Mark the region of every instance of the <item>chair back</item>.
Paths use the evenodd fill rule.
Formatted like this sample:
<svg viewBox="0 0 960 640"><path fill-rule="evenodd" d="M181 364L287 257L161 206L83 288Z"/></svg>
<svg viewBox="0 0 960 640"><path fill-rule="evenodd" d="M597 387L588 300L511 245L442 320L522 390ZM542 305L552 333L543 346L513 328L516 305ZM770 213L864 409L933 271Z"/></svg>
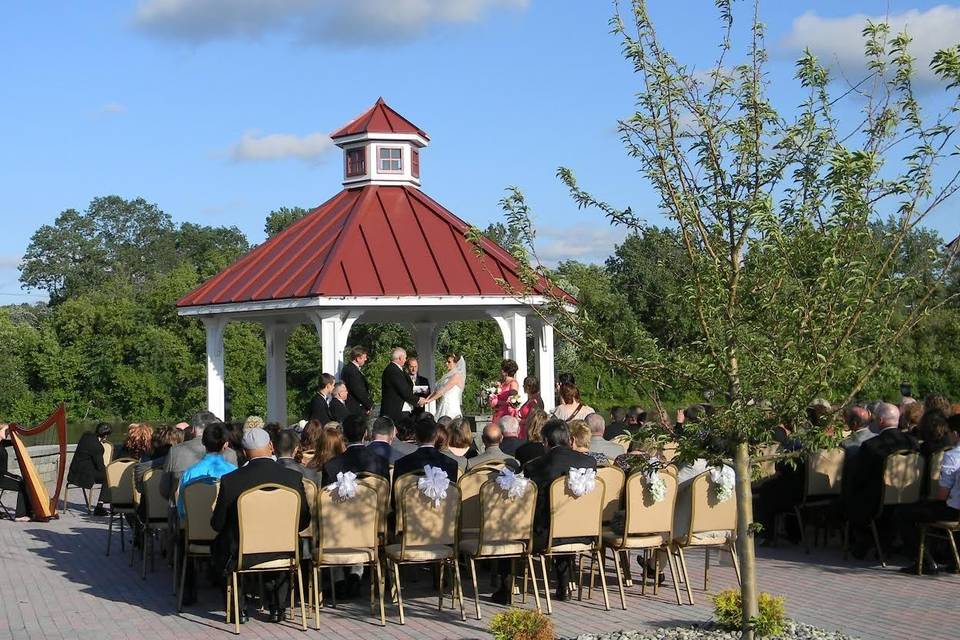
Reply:
<svg viewBox="0 0 960 640"><path fill-rule="evenodd" d="M691 506L690 525L688 531L688 537L696 534L713 531L736 531L736 524L737 502L735 493L721 503L718 498L716 484L711 481L709 470L696 477L691 484Z"/></svg>
<svg viewBox="0 0 960 640"><path fill-rule="evenodd" d="M114 445L108 441L104 441L102 443L104 454L103 452L104 467L108 466L112 462L114 451Z"/></svg>
<svg viewBox="0 0 960 640"><path fill-rule="evenodd" d="M393 487L393 495L395 501L399 501L406 489L412 486L416 486L419 478L424 476L423 471L416 471L400 475L395 481ZM402 509L399 509L399 502L396 506L396 516L395 533L398 535L404 531L404 522Z"/></svg>
<svg viewBox="0 0 960 640"><path fill-rule="evenodd" d="M269 483L254 487L243 492L237 500L239 531L239 545L237 568L243 570L243 559L245 555L265 553L290 554L299 561L299 531L300 495L295 489L279 484Z"/></svg>
<svg viewBox="0 0 960 640"><path fill-rule="evenodd" d="M390 485L388 480L382 476L367 472L358 474L358 479L359 483L369 487L377 492L378 500L378 531L382 536L386 536L387 530L387 515L389 510L390 498Z"/></svg>
<svg viewBox="0 0 960 640"><path fill-rule="evenodd" d="M887 458L884 467L883 505L912 504L920 500L923 475L922 455L918 452L906 450L892 452Z"/></svg>
<svg viewBox="0 0 960 640"><path fill-rule="evenodd" d="M151 468L145 472L142 482L143 490L141 498L144 502L145 519L145 523L154 523L161 522L166 523L168 518L168 500L163 497L160 493L160 488L163 478L163 468Z"/></svg>
<svg viewBox="0 0 960 640"><path fill-rule="evenodd" d="M605 492L603 479L598 475L594 490L578 498L567 488L567 476L561 476L552 482L550 488L550 538L547 545L552 546L554 539L570 537L591 537L598 538L601 534L603 509L605 502Z"/></svg>
<svg viewBox="0 0 960 640"><path fill-rule="evenodd" d="M321 490L318 497L319 521L317 545L321 555L324 549L367 548L376 548L378 541L378 526L379 496L375 488L362 482L357 484L357 493L350 499L341 499L331 491Z"/></svg>
<svg viewBox="0 0 960 640"><path fill-rule="evenodd" d="M318 488L316 483L308 478L304 477L302 482L307 503L310 514L310 523L307 528L300 532L300 535L306 537L314 537L318 521L317 502Z"/></svg>
<svg viewBox="0 0 960 640"><path fill-rule="evenodd" d="M674 442L669 442L662 447L660 457L664 464L670 464L676 456L678 448L678 444Z"/></svg>
<svg viewBox="0 0 960 640"><path fill-rule="evenodd" d="M476 529L480 528L481 516L480 492L483 485L496 477L501 469L483 465L467 472L458 479L457 484L461 493L461 530L470 529Z"/></svg>
<svg viewBox="0 0 960 640"><path fill-rule="evenodd" d="M604 500L602 521L606 523L611 521L616 513L621 509L621 502L626 478L624 471L618 466L613 465L598 468L596 475L604 481Z"/></svg>
<svg viewBox="0 0 960 640"><path fill-rule="evenodd" d="M211 527L211 518L219 490L219 482L210 483L204 482L195 482L183 488L183 500L185 515L184 522L186 542L212 542L218 533Z"/></svg>
<svg viewBox="0 0 960 640"><path fill-rule="evenodd" d="M528 481L525 493L518 498L511 498L507 492L499 486L494 478L482 484L479 497L480 509L480 520L479 547L481 550L484 544L521 541L528 542L532 539L532 529L537 497L537 487L532 481Z"/></svg>
<svg viewBox="0 0 960 640"><path fill-rule="evenodd" d="M821 450L810 455L806 462L806 477L805 496L815 496L841 495L842 486L842 474L845 458L845 452L843 448L835 448Z"/></svg>
<svg viewBox="0 0 960 640"><path fill-rule="evenodd" d="M139 495L134 485L134 468L137 462L134 458L119 458L108 465L106 469L106 483L110 490L111 503L115 505L133 505L139 500Z"/></svg>
<svg viewBox="0 0 960 640"><path fill-rule="evenodd" d="M770 459L761 461L757 465L758 468L755 480L760 481L768 479L772 477L776 474L776 461L774 457L778 453L781 448L780 444L776 443L761 447L758 451L758 457Z"/></svg>
<svg viewBox="0 0 960 640"><path fill-rule="evenodd" d="M301 453L301 459L300 464L306 467L313 459L315 454L315 450L311 449L309 450L303 450Z"/></svg>
<svg viewBox="0 0 960 640"><path fill-rule="evenodd" d="M400 513L405 525L402 541L401 554L408 547L432 545L455 545L457 541L457 526L460 514L461 498L459 487L452 483L448 486L446 498L437 505L423 494L415 483L407 485L400 496Z"/></svg>
<svg viewBox="0 0 960 640"><path fill-rule="evenodd" d="M678 489L678 483L676 475L660 470L656 473L665 485L665 497L659 502L655 501L649 487L647 474L640 472L631 474L626 481L625 537L651 534L666 534L666 540L671 540Z"/></svg>
<svg viewBox="0 0 960 640"><path fill-rule="evenodd" d="M941 468L943 461L944 455L948 448L944 448L932 453L929 459L928 466L928 483L927 500L936 500L939 492L939 483Z"/></svg>

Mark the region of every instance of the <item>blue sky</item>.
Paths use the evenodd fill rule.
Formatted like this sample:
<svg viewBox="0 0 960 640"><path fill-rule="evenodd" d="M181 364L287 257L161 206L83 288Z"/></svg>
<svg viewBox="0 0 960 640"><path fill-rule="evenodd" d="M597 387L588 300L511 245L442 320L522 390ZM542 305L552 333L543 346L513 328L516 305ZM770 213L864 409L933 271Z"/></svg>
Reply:
<svg viewBox="0 0 960 640"><path fill-rule="evenodd" d="M324 137L368 107L380 96L431 135L431 146L422 153L423 189L468 222L482 226L501 217L497 203L507 185L519 185L536 211L544 256L601 260L623 235L592 212L578 212L554 175L558 165L572 166L583 186L658 223L649 190L622 149L614 129L616 119L630 113L635 80L607 26L613 5L605 0L148 0L140 2L11 2L0 30L5 61L0 99L0 221L0 304L44 297L20 291L15 267L36 228L67 208L83 209L93 197L111 194L149 199L180 221L239 226L254 243L262 240L266 212L281 206L314 206L340 190L340 158ZM762 8L768 31L774 99L786 106L795 104L791 62L804 44L853 74L861 46L858 34L865 15L891 15L895 23L907 22L918 43L919 53L960 40L960 7L933 3L874 0L834 2L766 2ZM654 15L664 39L686 61L708 68L716 43L715 14L711 0L653 1ZM954 203L929 221L945 237L960 233Z"/></svg>

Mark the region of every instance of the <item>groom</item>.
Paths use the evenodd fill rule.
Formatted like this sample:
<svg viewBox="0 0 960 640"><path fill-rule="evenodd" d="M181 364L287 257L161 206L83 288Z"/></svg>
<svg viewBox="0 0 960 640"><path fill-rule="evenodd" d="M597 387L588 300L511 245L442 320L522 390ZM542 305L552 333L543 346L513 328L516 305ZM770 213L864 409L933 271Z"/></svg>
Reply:
<svg viewBox="0 0 960 640"><path fill-rule="evenodd" d="M403 371L403 366L406 360L406 351L398 347L391 352L391 361L384 370L381 378L382 384L380 415L390 417L395 423L400 421L403 413L403 406L406 402L412 407L422 407L425 403L425 398L414 395L413 388L413 379Z"/></svg>

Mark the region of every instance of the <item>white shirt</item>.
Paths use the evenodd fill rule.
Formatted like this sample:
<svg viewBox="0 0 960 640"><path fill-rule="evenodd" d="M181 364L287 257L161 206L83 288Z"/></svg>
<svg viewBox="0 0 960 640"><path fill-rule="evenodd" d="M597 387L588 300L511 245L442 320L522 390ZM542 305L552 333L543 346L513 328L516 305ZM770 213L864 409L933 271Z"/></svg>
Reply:
<svg viewBox="0 0 960 640"><path fill-rule="evenodd" d="M955 509L960 509L960 444L944 452L944 455L940 470L939 487L949 489L949 494L946 501L947 505Z"/></svg>

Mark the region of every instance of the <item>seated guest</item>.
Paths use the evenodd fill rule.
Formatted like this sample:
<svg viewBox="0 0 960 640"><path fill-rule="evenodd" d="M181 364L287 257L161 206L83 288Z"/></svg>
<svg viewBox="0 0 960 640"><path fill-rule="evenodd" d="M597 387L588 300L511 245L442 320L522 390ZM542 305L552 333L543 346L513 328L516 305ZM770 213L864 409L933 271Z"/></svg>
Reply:
<svg viewBox="0 0 960 640"><path fill-rule="evenodd" d="M925 397L923 404L924 412L932 410L939 410L946 416L950 416L952 413L952 406L948 398L940 394L930 394Z"/></svg>
<svg viewBox="0 0 960 640"><path fill-rule="evenodd" d="M549 418L548 414L544 411L540 410L532 413L528 418L527 424L528 430L528 441L517 448L514 455L522 467L532 460L542 456L546 453L542 438L542 430ZM501 452L503 449L501 442Z"/></svg>
<svg viewBox="0 0 960 640"><path fill-rule="evenodd" d="M387 459L378 454L374 448L365 445L364 440L366 433L366 417L358 415L349 415L343 425L343 435L347 444L345 451L339 455L332 458L324 465L322 477L324 486L336 481L339 472L368 473L375 474L389 480L389 463Z"/></svg>
<svg viewBox="0 0 960 640"><path fill-rule="evenodd" d="M93 432L87 432L82 435L76 447L68 472L68 483L75 486L90 490L96 484L104 485L106 478L103 441L104 443L113 431L109 423L99 423ZM104 501L109 501L108 493L102 489L93 515L107 515L102 505Z"/></svg>
<svg viewBox="0 0 960 640"><path fill-rule="evenodd" d="M275 436L271 436L272 443L273 441L278 464L282 466L295 471L312 482L317 483L319 479L316 471L297 462L295 458L299 444L299 438L295 432L288 429L283 429Z"/></svg>
<svg viewBox="0 0 960 640"><path fill-rule="evenodd" d="M903 431L918 436L917 431L924 412L923 404L915 401L905 405L901 410L900 429Z"/></svg>
<svg viewBox="0 0 960 640"><path fill-rule="evenodd" d="M396 436L396 428L392 420L386 416L382 416L374 420L371 429L371 440L367 446L371 451L386 461L388 465L393 463L402 456L407 454L402 454L391 446Z"/></svg>
<svg viewBox="0 0 960 640"><path fill-rule="evenodd" d="M932 409L924 412L917 429L917 436L920 441L920 451L927 459L934 453L950 446L950 430L948 424L947 416L939 409Z"/></svg>
<svg viewBox="0 0 960 640"><path fill-rule="evenodd" d="M606 425L605 430L602 436L604 440L612 441L617 437L630 434L630 430L626 422L627 416L627 410L620 406L615 406L610 409L611 419L610 424Z"/></svg>
<svg viewBox="0 0 960 640"><path fill-rule="evenodd" d="M910 552L919 549L919 524L941 521L954 522L960 520L960 415L954 414L949 418L947 440L951 448L945 451L940 469L939 485L936 500L918 502L911 505L903 505L897 515L905 547ZM940 570L938 566L924 557L924 574L933 574ZM915 562L912 566L902 568L901 572L915 574L917 568Z"/></svg>
<svg viewBox="0 0 960 640"><path fill-rule="evenodd" d="M604 434L606 431L606 426L604 418L600 414L594 413L586 416L586 422L589 427L591 434L589 449L591 453L599 453L605 455L608 460L613 461L618 456L626 452L626 448L615 442L611 442L604 438Z"/></svg>
<svg viewBox="0 0 960 640"><path fill-rule="evenodd" d="M594 458L571 448L572 442L569 425L560 420L550 420L544 427L542 433L546 454L530 462L525 468L525 474L536 484L538 491L534 519L534 551L541 551L545 548L549 534L550 520L550 505L549 496L551 483L558 478L568 475L570 468L596 469L596 462ZM572 575L569 557L561 557L554 560L557 583L556 600L563 601L569 599L568 586ZM504 582L494 597L495 601L509 600L508 583ZM570 540L555 540L554 544L581 542L578 538Z"/></svg>
<svg viewBox="0 0 960 640"><path fill-rule="evenodd" d="M397 454L393 457L394 462L400 458L414 452L417 448L416 439L416 435L414 427L415 421L412 416L404 415L398 422L394 423L396 427L396 433L391 445Z"/></svg>
<svg viewBox="0 0 960 640"><path fill-rule="evenodd" d="M330 405L335 384L335 378L330 374L326 373L322 373L320 377L320 382L317 391L308 408L307 415L307 420L315 420L322 424L332 421L336 421L341 422L339 418L333 416L330 410Z"/></svg>
<svg viewBox="0 0 960 640"><path fill-rule="evenodd" d="M164 469L164 480L160 487L160 494L170 499L173 506L172 499L184 471L198 462L207 454L202 441L202 435L208 425L217 424L225 427L215 415L207 410L193 415L190 421L193 438L171 448L167 457ZM237 455L233 449L228 448L223 451L224 460L237 466Z"/></svg>
<svg viewBox="0 0 960 640"><path fill-rule="evenodd" d="M580 396L580 392L577 386L571 383L565 383L560 385L559 393L561 402L553 411L553 416L558 419L568 422L575 419L583 419L588 415L595 412L593 408L583 403Z"/></svg>
<svg viewBox="0 0 960 640"><path fill-rule="evenodd" d="M185 516L183 494L184 488L197 482L214 483L224 475L237 469L237 466L225 460L223 453L227 448L226 430L222 424L212 424L205 428L200 438L206 453L201 460L184 471L180 479L177 505L178 515L182 521Z"/></svg>
<svg viewBox="0 0 960 640"><path fill-rule="evenodd" d="M324 423L317 420L309 420L301 432L301 440L300 447L302 464L309 465L315 453L316 448L323 432L324 427Z"/></svg>
<svg viewBox="0 0 960 640"><path fill-rule="evenodd" d="M244 421L241 426L244 433L254 428L265 428L265 423L262 417L257 415L249 415Z"/></svg>
<svg viewBox="0 0 960 640"><path fill-rule="evenodd" d="M322 429L316 441L314 454L306 465L308 469L312 470L319 478L323 479L323 469L325 464L335 457L344 453L346 446L342 433L337 427L328 425Z"/></svg>
<svg viewBox="0 0 960 640"><path fill-rule="evenodd" d="M349 412L346 406L346 402L348 394L346 385L342 381L335 384L332 392L332 396L329 403L330 418L342 424Z"/></svg>
<svg viewBox="0 0 960 640"><path fill-rule="evenodd" d="M590 451L591 433L589 426L585 420L572 420L568 422L571 439L571 446L574 450L588 455L594 458L599 466L603 466L607 465L612 461L604 454Z"/></svg>
<svg viewBox="0 0 960 640"><path fill-rule="evenodd" d="M248 462L245 466L223 476L211 520L211 526L218 534L211 548L213 566L217 575L228 577L236 567L236 560L239 549L239 527L237 503L240 495L247 490L266 484L279 484L297 491L300 497L300 510L297 529L302 530L310 524L310 514L300 474L273 461L273 448L266 430L255 428L244 434L243 444ZM265 598L264 604L269 610L269 621L279 623L284 620L286 604L289 600L289 571L284 570L276 572L263 573L262 585ZM242 582L239 590L240 604L239 622L247 622L245 595L247 591ZM256 554L244 559L247 566L275 560L271 554Z"/></svg>
<svg viewBox="0 0 960 640"><path fill-rule="evenodd" d="M640 405L633 405L627 409L626 419L625 421L628 428L632 430L641 425L647 420L647 413Z"/></svg>
<svg viewBox="0 0 960 640"><path fill-rule="evenodd" d="M16 492L17 496L15 515L14 519L18 522L26 522L31 520L32 508L30 504L24 480L19 476L8 472L8 458L7 447L12 445L8 424L2 423L0 427L0 489Z"/></svg>
<svg viewBox="0 0 960 640"><path fill-rule="evenodd" d="M448 433L447 443L445 447L438 447L441 451L450 456L456 460L461 473L466 469L468 459L467 454L469 451L473 440L472 433L467 422L458 417L452 420L447 429Z"/></svg>
<svg viewBox="0 0 960 640"><path fill-rule="evenodd" d="M422 471L426 465L442 468L447 474L451 482L456 482L459 470L457 462L451 458L436 450L435 445L437 434L437 424L432 417L427 414L417 421L414 426L418 447L415 451L397 460L394 466L394 481L401 476L410 472Z"/></svg>
<svg viewBox="0 0 960 640"><path fill-rule="evenodd" d="M503 452L500 445L503 438L502 432L499 426L495 424L488 424L483 430L482 435L483 443L485 448L483 453L472 458L467 461L467 470L472 469L484 464L494 462L503 462L515 471L519 470L519 464L515 458Z"/></svg>
<svg viewBox="0 0 960 640"><path fill-rule="evenodd" d="M844 421L847 428L850 433L841 443L848 456L856 454L863 442L872 438L876 435L870 428L870 413L863 407L854 405L848 408L844 415Z"/></svg>
<svg viewBox="0 0 960 640"><path fill-rule="evenodd" d="M183 441L183 432L173 427L161 426L154 431L152 438L151 453L135 466L134 471L135 483L139 491L143 492L142 481L143 477L148 469L163 468L166 463L166 459L172 446L179 444Z"/></svg>
<svg viewBox="0 0 960 640"><path fill-rule="evenodd" d="M655 441L645 442L633 439L630 442L626 453L621 454L614 459L614 464L622 469L627 476L635 471L646 468L647 464L658 459L657 450Z"/></svg>
<svg viewBox="0 0 960 640"><path fill-rule="evenodd" d="M520 426L518 418L510 415L506 415L499 418L497 422L503 434L503 439L500 447L503 452L509 455L514 456L516 452L524 442L519 438Z"/></svg>
<svg viewBox="0 0 960 640"><path fill-rule="evenodd" d="M140 461L146 460L151 449L153 429L149 424L143 423L132 423L129 426L119 453L117 457L128 457Z"/></svg>

